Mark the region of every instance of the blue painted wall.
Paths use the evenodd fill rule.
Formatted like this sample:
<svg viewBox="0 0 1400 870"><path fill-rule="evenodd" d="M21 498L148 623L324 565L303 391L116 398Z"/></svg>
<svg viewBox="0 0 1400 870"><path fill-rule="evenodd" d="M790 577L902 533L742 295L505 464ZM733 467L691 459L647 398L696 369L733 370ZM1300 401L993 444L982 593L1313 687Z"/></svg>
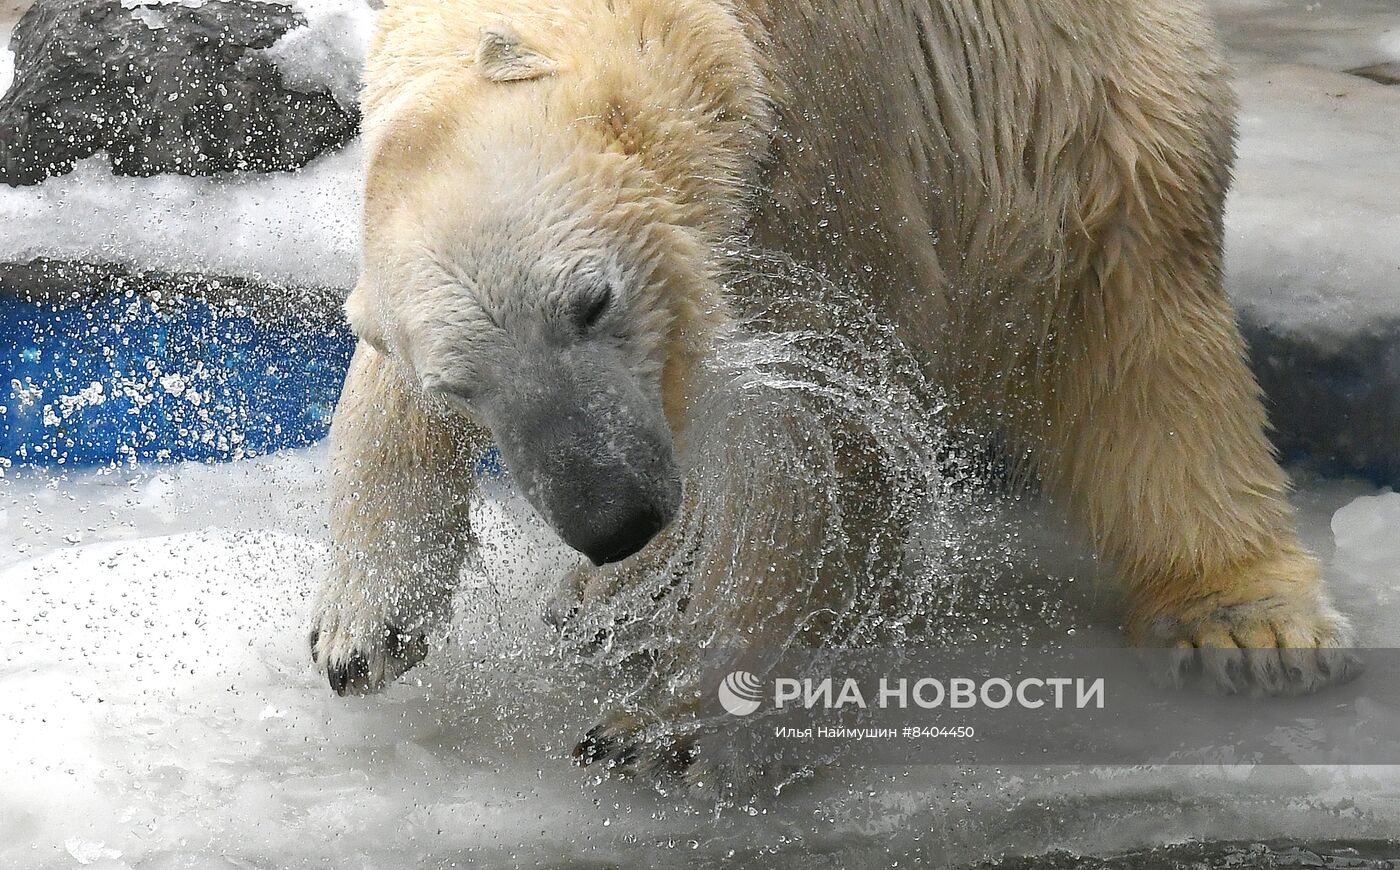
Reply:
<svg viewBox="0 0 1400 870"><path fill-rule="evenodd" d="M15 466L92 466L135 461L214 460L233 459L311 443L325 435L355 342L345 326L291 317L272 323L240 313L237 308L190 300L158 303L139 293L59 306L0 297L0 458Z"/></svg>

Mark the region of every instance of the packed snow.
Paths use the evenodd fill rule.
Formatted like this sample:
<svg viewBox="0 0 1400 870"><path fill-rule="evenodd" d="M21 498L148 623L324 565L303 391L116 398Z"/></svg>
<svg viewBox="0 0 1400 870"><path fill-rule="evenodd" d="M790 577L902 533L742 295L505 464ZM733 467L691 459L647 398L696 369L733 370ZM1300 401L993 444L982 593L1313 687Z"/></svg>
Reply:
<svg viewBox="0 0 1400 870"><path fill-rule="evenodd" d="M1335 3L1282 0L1228 0L1220 4L1221 31L1232 51L1241 106L1239 156L1227 218L1227 281L1244 320L1314 337L1319 343L1400 323L1400 217L1395 191L1400 190L1400 87L1384 85L1346 71L1400 62L1400 9L1387 0Z"/></svg>
<svg viewBox="0 0 1400 870"><path fill-rule="evenodd" d="M22 14L30 4L30 0L0 0L0 98L4 95L13 80L14 66L14 55L9 46L10 34Z"/></svg>
<svg viewBox="0 0 1400 870"><path fill-rule="evenodd" d="M43 256L116 263L133 268L250 277L276 284L344 288L352 286L358 265L359 147L355 144L321 157L297 173L251 174L214 178L163 175L144 178L113 176L102 154L80 161L72 172L29 187L0 187L0 261L24 261Z"/></svg>
<svg viewBox="0 0 1400 870"><path fill-rule="evenodd" d="M1400 830L1400 771L1390 768L835 768L788 788L779 800L714 816L699 796L662 796L637 783L607 779L573 766L567 753L588 721L554 711L570 709L536 673L512 667L501 637L551 636L536 616L541 589L572 560L511 494L496 491L477 506L475 521L488 545L481 564L468 574L453 642L383 696L337 699L308 662L305 634L312 585L324 553L321 447L217 466L191 465L0 480L0 621L0 746L0 867L338 866L655 866L824 854L833 866L883 866L902 854L938 866L1002 851L1034 853L1062 845L1089 854L1190 838L1379 838ZM1358 619L1364 642L1382 646L1400 630L1400 590L1384 580L1400 562L1400 496L1355 482L1313 480L1300 493L1306 539L1329 561L1340 600ZM1082 630L1110 632L1088 602L1057 618Z"/></svg>
<svg viewBox="0 0 1400 870"><path fill-rule="evenodd" d="M292 88L304 91L328 90L341 106L357 105L363 66L374 24L374 14L367 0L298 0L293 5L306 19L306 25L289 31L265 52L275 62L284 78Z"/></svg>
<svg viewBox="0 0 1400 870"><path fill-rule="evenodd" d="M13 53L8 47L8 33L6 29L0 28L0 53L0 97L4 94L13 80L14 70L14 58Z"/></svg>

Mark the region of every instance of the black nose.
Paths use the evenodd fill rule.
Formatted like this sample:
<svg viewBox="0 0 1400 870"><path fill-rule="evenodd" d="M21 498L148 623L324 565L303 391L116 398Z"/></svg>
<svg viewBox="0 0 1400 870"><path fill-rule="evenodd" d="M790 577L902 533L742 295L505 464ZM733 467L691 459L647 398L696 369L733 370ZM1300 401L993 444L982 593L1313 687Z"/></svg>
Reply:
<svg viewBox="0 0 1400 870"><path fill-rule="evenodd" d="M591 537L576 548L585 554L595 566L621 561L641 550L667 524L667 517L653 508L647 508L630 515L620 522L611 525L602 534Z"/></svg>

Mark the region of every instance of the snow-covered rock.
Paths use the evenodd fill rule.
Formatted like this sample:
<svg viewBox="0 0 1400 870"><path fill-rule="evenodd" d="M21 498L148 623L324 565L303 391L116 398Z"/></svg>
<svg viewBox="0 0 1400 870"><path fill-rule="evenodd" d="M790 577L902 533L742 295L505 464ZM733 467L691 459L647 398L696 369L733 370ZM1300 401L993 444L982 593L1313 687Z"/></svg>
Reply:
<svg viewBox="0 0 1400 870"><path fill-rule="evenodd" d="M277 65L285 82L291 87L304 92L329 91L341 106L350 107L357 105L363 67L374 25L374 15L368 0L297 0L293 7L305 17L306 24L289 30L263 53Z"/></svg>
<svg viewBox="0 0 1400 870"><path fill-rule="evenodd" d="M325 81L292 66L293 59L320 66L330 62L332 56L317 44L316 35L288 45L281 42L288 32L305 28L305 19L288 5L247 0L208 0L197 4L103 0L36 0L10 34L14 80L0 101L0 182L12 185L31 184L68 172L76 161L104 151L117 174L144 176L167 172L188 175L294 169L355 136L359 122L352 80L342 72ZM356 38L346 16L322 15L317 22L333 30L337 42ZM288 79L279 72L282 65L297 73ZM276 58L259 52L272 49Z"/></svg>
<svg viewBox="0 0 1400 870"><path fill-rule="evenodd" d="M237 172L207 176L164 173L147 178L116 175L102 154L75 161L71 172L25 187L0 186L0 262L25 263L41 257L77 262L110 263L141 272L202 273L214 276L247 278L275 284L332 288L343 292L352 286L358 262L358 209L361 184L357 142L319 156L303 148L311 164L296 172ZM363 0L300 0L294 6L239 0L255 15L272 17L277 26L246 51L233 73L252 79L255 71L265 94L282 93L295 103L310 95L351 117L374 12ZM86 5L110 15L190 15L184 5L123 5L112 0ZM28 0L0 0L0 40L5 39L24 13L38 15ZM209 85L169 80L164 84L189 99L213 95ZM0 100L0 120L18 98L7 93ZM159 66L166 61L158 57L145 62ZM16 290L0 283L0 293ZM145 40L170 37L143 35Z"/></svg>
<svg viewBox="0 0 1400 870"><path fill-rule="evenodd" d="M1387 86L1351 71L1375 71L1400 62L1400 8L1391 0L1215 0L1221 29L1236 65L1236 87L1241 100L1239 156L1227 216L1226 278L1252 349L1254 365L1269 402L1279 444L1291 456L1321 460L1321 465L1363 471L1381 480L1400 481L1400 196L1400 86Z"/></svg>
<svg viewBox="0 0 1400 870"><path fill-rule="evenodd" d="M9 47L11 34L18 20L31 4L33 0L0 0L0 97L5 94L13 78L14 56Z"/></svg>

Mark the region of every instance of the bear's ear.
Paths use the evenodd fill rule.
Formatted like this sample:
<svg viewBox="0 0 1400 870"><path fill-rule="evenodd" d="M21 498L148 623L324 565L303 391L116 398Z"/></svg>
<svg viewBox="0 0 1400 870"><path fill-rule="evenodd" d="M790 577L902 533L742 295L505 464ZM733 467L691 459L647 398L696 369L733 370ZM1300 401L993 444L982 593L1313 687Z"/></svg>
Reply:
<svg viewBox="0 0 1400 870"><path fill-rule="evenodd" d="M374 309L370 291L362 279L346 298L344 307L349 325L358 338L364 341L381 354L388 355L387 343L380 319Z"/></svg>
<svg viewBox="0 0 1400 870"><path fill-rule="evenodd" d="M495 23L481 28L476 60L483 75L493 82L506 82L530 80L553 74L556 68L554 62L523 44L520 36L509 24Z"/></svg>

